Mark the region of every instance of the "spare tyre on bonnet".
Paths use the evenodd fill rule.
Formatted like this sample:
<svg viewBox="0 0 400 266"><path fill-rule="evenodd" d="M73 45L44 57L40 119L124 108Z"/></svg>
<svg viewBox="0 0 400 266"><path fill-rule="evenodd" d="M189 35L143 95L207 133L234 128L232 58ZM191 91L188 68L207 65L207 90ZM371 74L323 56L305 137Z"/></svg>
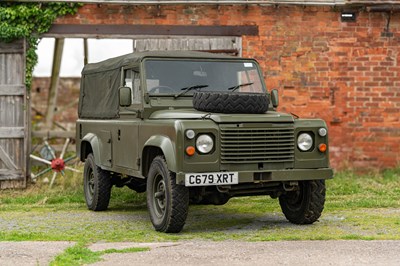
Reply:
<svg viewBox="0 0 400 266"><path fill-rule="evenodd" d="M196 110L208 112L225 113L232 114L232 113L255 114L261 114L267 112L269 103L269 99L267 94L253 93L246 93L224 92L195 92L193 95L193 106Z"/></svg>

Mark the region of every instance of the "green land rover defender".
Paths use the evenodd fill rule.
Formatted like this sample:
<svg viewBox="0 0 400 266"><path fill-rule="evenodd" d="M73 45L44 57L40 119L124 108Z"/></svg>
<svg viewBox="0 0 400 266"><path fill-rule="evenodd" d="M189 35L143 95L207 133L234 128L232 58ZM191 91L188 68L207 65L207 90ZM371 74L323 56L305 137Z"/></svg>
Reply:
<svg viewBox="0 0 400 266"><path fill-rule="evenodd" d="M259 66L256 60L208 53L179 51L133 53L84 66L82 74L77 126L77 153L84 164L84 194L89 210L100 211L108 208L112 186L127 186L135 191L147 193L147 204L152 224L158 232L181 232L187 218L189 203L223 205L232 197L259 195L268 195L279 200L283 213L290 222L297 224L311 224L319 218L324 207L325 197L325 179L332 178L333 172L329 165L327 125L321 119L300 119L292 115L277 112L278 100L278 90L267 91Z"/></svg>

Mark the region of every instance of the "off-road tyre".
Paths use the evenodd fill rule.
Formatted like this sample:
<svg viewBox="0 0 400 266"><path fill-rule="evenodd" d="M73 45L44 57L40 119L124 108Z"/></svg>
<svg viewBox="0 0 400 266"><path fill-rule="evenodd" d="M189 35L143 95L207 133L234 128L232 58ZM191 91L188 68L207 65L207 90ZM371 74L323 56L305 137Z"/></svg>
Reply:
<svg viewBox="0 0 400 266"><path fill-rule="evenodd" d="M150 166L147 179L147 204L151 221L156 231L171 233L177 233L181 231L185 223L187 217L189 204L189 190L185 186L176 184L176 178L175 173L169 171L164 156L155 157Z"/></svg>
<svg viewBox="0 0 400 266"><path fill-rule="evenodd" d="M291 223L298 224L311 224L318 220L324 208L326 188L325 187L325 180L315 180L311 181L303 181L299 182L299 189L294 191L287 192L279 197L279 202L282 210L285 216Z"/></svg>
<svg viewBox="0 0 400 266"><path fill-rule="evenodd" d="M264 113L268 110L269 100L267 94L253 93L246 93L224 92L195 92L193 95L193 105L196 110L207 112L224 113L238 113L259 114Z"/></svg>
<svg viewBox="0 0 400 266"><path fill-rule="evenodd" d="M89 154L85 161L84 170L84 193L86 202L88 209L95 211L103 211L107 209L109 204L111 193L112 186L112 182L108 171L102 169L96 165L93 154Z"/></svg>

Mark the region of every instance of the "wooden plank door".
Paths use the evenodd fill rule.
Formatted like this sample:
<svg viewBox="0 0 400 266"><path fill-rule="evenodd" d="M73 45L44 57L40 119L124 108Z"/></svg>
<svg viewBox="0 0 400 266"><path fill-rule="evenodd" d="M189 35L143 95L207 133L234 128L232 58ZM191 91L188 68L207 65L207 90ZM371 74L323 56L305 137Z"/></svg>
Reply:
<svg viewBox="0 0 400 266"><path fill-rule="evenodd" d="M26 99L25 72L25 42L21 40L10 43L0 43L0 188L20 188L26 186L26 179L29 172L27 158L28 154L29 132L28 118L29 110Z"/></svg>
<svg viewBox="0 0 400 266"><path fill-rule="evenodd" d="M147 51L170 50L182 50L203 51L215 53L228 54L237 56L241 56L242 42L241 37L230 36L218 37L189 37L191 36L183 37L178 37L161 37L145 38L141 39L139 38L134 40L134 52Z"/></svg>

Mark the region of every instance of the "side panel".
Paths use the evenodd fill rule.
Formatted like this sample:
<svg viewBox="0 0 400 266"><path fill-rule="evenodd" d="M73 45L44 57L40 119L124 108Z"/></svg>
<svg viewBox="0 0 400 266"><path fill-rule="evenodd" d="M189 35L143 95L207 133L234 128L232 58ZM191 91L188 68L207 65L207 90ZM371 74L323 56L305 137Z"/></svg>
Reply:
<svg viewBox="0 0 400 266"><path fill-rule="evenodd" d="M125 121L121 120L115 121L115 132L113 132L113 160L116 166L124 167L128 169L139 170L138 159L138 144L139 124L141 120L136 118L132 118L131 120L127 120Z"/></svg>
<svg viewBox="0 0 400 266"><path fill-rule="evenodd" d="M105 130L100 130L98 133L99 139L100 157L100 161L101 165L108 167L111 167L112 165L113 160L112 155L112 136L111 131Z"/></svg>
<svg viewBox="0 0 400 266"><path fill-rule="evenodd" d="M138 153L137 149L138 137L134 135L138 133L138 124L134 124L132 120L120 121L122 120L89 120L79 119L77 122L77 148L82 151L83 147L82 142L87 141L91 144L95 158L96 164L103 169L134 176L139 176L137 162ZM79 143L80 136L84 136L80 142Z"/></svg>

